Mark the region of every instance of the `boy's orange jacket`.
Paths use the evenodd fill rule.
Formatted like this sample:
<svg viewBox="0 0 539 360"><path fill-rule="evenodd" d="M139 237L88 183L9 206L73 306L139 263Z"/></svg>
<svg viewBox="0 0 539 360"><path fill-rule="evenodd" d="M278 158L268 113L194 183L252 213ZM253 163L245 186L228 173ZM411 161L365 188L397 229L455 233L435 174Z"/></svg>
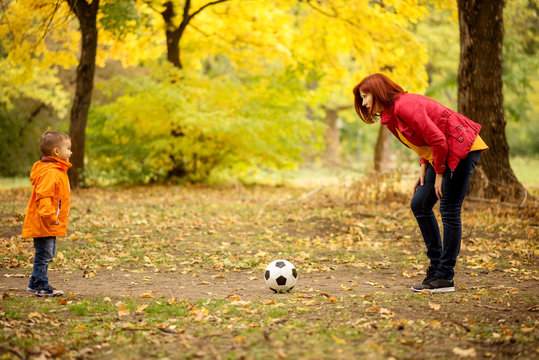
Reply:
<svg viewBox="0 0 539 360"><path fill-rule="evenodd" d="M22 234L22 238L31 238L53 236L65 236L67 232L67 226L69 217L70 201L70 189L67 171L73 164L53 156L43 156L42 159L34 164L30 174L30 180L33 187L32 195L27 208ZM57 220L59 221L59 225L50 225Z"/></svg>

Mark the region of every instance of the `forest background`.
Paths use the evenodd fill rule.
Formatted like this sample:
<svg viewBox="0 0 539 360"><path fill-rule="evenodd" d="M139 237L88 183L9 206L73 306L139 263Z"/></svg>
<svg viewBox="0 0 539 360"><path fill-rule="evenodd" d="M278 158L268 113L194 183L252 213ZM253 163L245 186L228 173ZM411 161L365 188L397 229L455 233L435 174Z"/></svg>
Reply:
<svg viewBox="0 0 539 360"><path fill-rule="evenodd" d="M136 0L0 0L0 307L0 359L149 359L407 359L456 358L531 359L539 354L538 217L536 198L539 190L538 8L535 0ZM385 72L408 91L426 94L480 122L490 146L473 175L500 197L469 193L463 207L463 239L457 267L456 292L447 294L413 293L409 287L423 279L428 261L419 230L409 208L412 182L417 174L417 156L375 126L363 124L354 112L351 89L362 77L374 72ZM72 134L74 166L69 171L72 188L68 236L58 239L58 252L48 271L51 284L66 292L60 298L43 299L26 290L34 256L33 240L20 237L31 188L27 177L33 163L39 159L38 138L49 127ZM279 258L290 260L300 273L293 292L274 295L263 282L266 265ZM507 183L516 182L511 167L527 190L510 191ZM499 51L503 44L503 75Z"/></svg>
<svg viewBox="0 0 539 360"><path fill-rule="evenodd" d="M175 182L197 182L218 183L229 181L256 182L271 170L294 169L300 164L325 164L343 166L360 171L370 170L379 126L368 126L360 122L353 109L352 87L363 77L374 72L384 72L410 92L422 93L457 109L457 74L459 58L459 31L455 0L365 2L333 1L324 4L312 1L252 1L176 2L119 0L100 2L96 25L99 31L96 58L97 67L87 122L82 184L87 186L126 183ZM34 161L39 158L37 139L45 129L55 129L69 133L69 114L75 90L75 68L79 62L81 37L78 21L66 1L2 1L0 28L0 155L0 177L26 177ZM537 3L531 0L509 0L504 6L503 79L504 110L507 121L506 131L512 157L526 157L520 164L536 163L539 145L537 28ZM387 168L416 163L415 156L393 141ZM176 50L166 45L177 42Z"/></svg>

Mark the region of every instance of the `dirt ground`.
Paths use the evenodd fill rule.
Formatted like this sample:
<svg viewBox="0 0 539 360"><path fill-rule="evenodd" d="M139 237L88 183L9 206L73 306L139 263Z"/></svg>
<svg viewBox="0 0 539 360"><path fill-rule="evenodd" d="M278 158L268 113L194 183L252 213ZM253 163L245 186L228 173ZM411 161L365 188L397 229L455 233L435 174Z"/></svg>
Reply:
<svg viewBox="0 0 539 360"><path fill-rule="evenodd" d="M49 282L66 293L94 297L117 297L129 295L136 297L149 292L155 297L170 297L191 299L212 298L224 298L231 294L237 294L246 299L267 298L275 296L265 285L262 272L258 273L250 270L223 272L210 272L202 271L185 274L169 272L155 272L151 270L124 269L120 270L102 270L89 277L82 270L76 271L49 270ZM293 291L302 293L325 294L333 296L343 295L350 291L343 291L341 285L351 288L351 292L362 295L370 294L374 291L383 291L388 295L401 293L409 290L410 286L421 281L422 277L404 278L394 271L387 269L366 273L359 269L345 266L336 266L333 271L304 273L299 270L298 281ZM536 280L518 282L513 280L508 276L501 276L493 272L479 276L473 276L463 273L458 274L458 268L455 283L458 292L464 295L471 293L481 288L517 288L519 293L539 297L539 287ZM0 269L0 292L5 292L19 294L24 293L31 273L31 269Z"/></svg>

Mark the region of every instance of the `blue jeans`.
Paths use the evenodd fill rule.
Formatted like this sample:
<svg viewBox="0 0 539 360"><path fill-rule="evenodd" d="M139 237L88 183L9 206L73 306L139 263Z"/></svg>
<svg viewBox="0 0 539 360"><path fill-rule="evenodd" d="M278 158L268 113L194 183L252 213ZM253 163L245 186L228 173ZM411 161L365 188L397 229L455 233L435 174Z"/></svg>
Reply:
<svg viewBox="0 0 539 360"><path fill-rule="evenodd" d="M29 284L29 288L40 291L48 285L48 281L47 272L49 263L51 262L56 253L56 237L43 237L39 238L34 238L35 256L34 255L33 269Z"/></svg>
<svg viewBox="0 0 539 360"><path fill-rule="evenodd" d="M461 214L462 204L467 191L472 173L479 160L481 151L472 151L465 159L461 159L452 175L450 169L443 174L442 191L443 196L440 202L440 210L443 227L443 247L437 220L433 211L434 206L438 200L434 188L436 174L432 166L428 164L423 187L419 185L411 201L411 208L417 221L427 249L427 256L430 260L430 268L436 271L437 276L443 279L452 280L454 276L454 267L460 250L462 233Z"/></svg>

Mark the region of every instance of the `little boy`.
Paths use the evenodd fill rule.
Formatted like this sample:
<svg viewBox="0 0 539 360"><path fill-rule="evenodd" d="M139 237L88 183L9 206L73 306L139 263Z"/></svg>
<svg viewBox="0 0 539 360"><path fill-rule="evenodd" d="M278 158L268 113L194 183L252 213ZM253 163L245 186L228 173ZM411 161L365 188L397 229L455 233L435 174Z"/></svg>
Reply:
<svg viewBox="0 0 539 360"><path fill-rule="evenodd" d="M69 216L70 200L70 189L67 171L72 165L68 161L71 155L71 140L69 136L63 133L55 131L46 131L42 136L40 142L40 149L43 155L40 160L34 164L30 174L30 180L33 187L32 195L27 208L22 234L22 238L34 238L35 255L33 265L33 270L27 290L33 292L38 296L61 296L63 292L54 288L49 284L47 275L48 265L56 254L56 236L65 236L67 232L67 225Z"/></svg>

